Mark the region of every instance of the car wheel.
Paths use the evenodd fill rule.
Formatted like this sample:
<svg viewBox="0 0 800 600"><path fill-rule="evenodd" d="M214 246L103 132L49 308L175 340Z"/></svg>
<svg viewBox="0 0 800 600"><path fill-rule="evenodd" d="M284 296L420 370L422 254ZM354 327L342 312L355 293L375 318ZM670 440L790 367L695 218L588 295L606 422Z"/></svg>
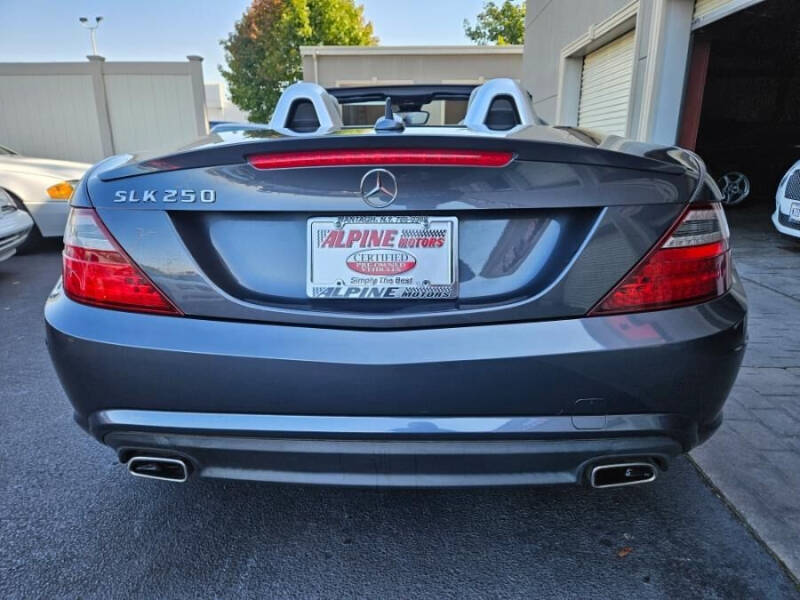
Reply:
<svg viewBox="0 0 800 600"><path fill-rule="evenodd" d="M750 192L750 181L748 177L742 173L738 172L730 172L725 174L719 179L718 184L723 196L723 204L731 206L739 204L749 196Z"/></svg>
<svg viewBox="0 0 800 600"><path fill-rule="evenodd" d="M33 252L39 249L42 245L44 239L37 225L35 223L31 230L23 243L17 247L16 252L18 254L24 254ZM21 200L17 196L6 190L7 194L12 198L18 209L28 212Z"/></svg>

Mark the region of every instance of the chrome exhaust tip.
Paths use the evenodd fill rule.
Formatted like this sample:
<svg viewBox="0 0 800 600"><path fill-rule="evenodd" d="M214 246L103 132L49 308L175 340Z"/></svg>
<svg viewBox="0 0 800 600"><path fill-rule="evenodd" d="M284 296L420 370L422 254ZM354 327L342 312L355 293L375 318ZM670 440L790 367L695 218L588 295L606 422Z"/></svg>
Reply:
<svg viewBox="0 0 800 600"><path fill-rule="evenodd" d="M658 470L654 463L646 462L630 462L626 463L604 464L593 467L590 474L590 483L593 488L609 488L627 486L653 482L657 478Z"/></svg>
<svg viewBox="0 0 800 600"><path fill-rule="evenodd" d="M176 482L181 483L188 481L189 471L187 463L182 459L158 457L140 456L135 456L130 458L127 464L128 471L132 475L138 477Z"/></svg>

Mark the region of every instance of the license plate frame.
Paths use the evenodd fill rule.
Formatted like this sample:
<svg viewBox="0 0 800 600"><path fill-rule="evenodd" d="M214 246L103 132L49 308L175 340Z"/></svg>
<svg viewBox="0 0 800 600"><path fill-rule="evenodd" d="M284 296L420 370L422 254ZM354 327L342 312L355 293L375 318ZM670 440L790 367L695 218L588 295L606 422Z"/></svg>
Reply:
<svg viewBox="0 0 800 600"><path fill-rule="evenodd" d="M790 221L793 222L800 223L800 202L792 202L789 207L789 211L788 216Z"/></svg>
<svg viewBox="0 0 800 600"><path fill-rule="evenodd" d="M452 216L384 215L315 216L308 219L306 247L307 258L306 293L310 299L369 300L455 300L458 296L458 218Z"/></svg>

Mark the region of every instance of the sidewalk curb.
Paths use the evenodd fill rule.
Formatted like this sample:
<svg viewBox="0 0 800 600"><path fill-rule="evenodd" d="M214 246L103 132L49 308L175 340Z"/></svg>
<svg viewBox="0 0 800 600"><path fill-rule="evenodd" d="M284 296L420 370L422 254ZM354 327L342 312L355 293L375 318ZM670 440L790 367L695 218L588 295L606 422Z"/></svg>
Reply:
<svg viewBox="0 0 800 600"><path fill-rule="evenodd" d="M797 590L800 591L800 574L795 574L760 535L750 524L745 517L695 460L691 453L686 453L686 457L706 485L721 501L725 506L744 527L748 532L764 549L776 562L787 576L792 582Z"/></svg>

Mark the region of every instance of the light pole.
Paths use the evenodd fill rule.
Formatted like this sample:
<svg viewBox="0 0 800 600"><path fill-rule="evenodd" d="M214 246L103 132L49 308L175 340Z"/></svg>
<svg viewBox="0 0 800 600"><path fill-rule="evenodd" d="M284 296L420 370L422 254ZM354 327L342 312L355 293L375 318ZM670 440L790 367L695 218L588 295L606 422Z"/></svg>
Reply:
<svg viewBox="0 0 800 600"><path fill-rule="evenodd" d="M80 17L79 20L82 26L90 31L90 35L92 48L92 54L97 55L95 32L98 27L103 19L102 15L95 17L95 21L94 25L91 25L87 17Z"/></svg>

